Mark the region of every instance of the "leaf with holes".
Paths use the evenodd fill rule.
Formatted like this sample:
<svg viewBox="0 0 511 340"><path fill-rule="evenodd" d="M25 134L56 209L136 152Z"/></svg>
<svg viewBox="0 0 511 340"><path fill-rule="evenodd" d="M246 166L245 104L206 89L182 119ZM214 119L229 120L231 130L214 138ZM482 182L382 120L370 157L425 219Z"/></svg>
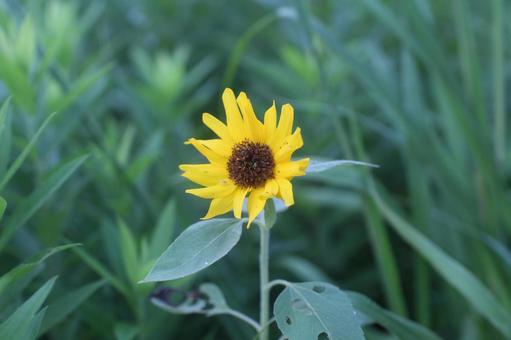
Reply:
<svg viewBox="0 0 511 340"><path fill-rule="evenodd" d="M211 219L213 220L202 221L194 224L185 230L169 247L160 257L150 272L142 282L168 281L184 277L195 273L209 266L224 256L236 245L240 238L242 230L242 221L235 219Z"/></svg>
<svg viewBox="0 0 511 340"><path fill-rule="evenodd" d="M207 307L207 301L200 296L196 291L185 291L178 289L167 287L161 287L153 293L150 301L156 306L170 313L177 314L204 314ZM178 299L182 302L176 303L171 301Z"/></svg>
<svg viewBox="0 0 511 340"><path fill-rule="evenodd" d="M329 339L360 340L364 339L363 333L350 301L344 292L331 284L320 282L309 282L305 283L288 283L286 287L278 297L274 305L274 312L278 326L284 336L291 340L308 339L317 339L325 336Z"/></svg>
<svg viewBox="0 0 511 340"><path fill-rule="evenodd" d="M210 307L206 309L206 315L210 316L227 313L230 309L221 290L214 284L209 283L205 283L200 285L199 291L207 296L208 303L208 307Z"/></svg>
<svg viewBox="0 0 511 340"><path fill-rule="evenodd" d="M429 340L440 340L440 337L428 329L421 325L382 308L364 295L354 292L346 292L354 308L358 311L357 315L364 315L366 318L366 323L370 323L375 322L384 327L400 339Z"/></svg>

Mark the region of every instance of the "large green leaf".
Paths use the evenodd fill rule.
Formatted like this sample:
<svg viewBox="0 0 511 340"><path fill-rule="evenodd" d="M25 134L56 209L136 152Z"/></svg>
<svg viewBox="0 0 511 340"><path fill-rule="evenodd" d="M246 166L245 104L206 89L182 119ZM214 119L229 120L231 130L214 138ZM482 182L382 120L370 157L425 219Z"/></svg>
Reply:
<svg viewBox="0 0 511 340"><path fill-rule="evenodd" d="M202 221L194 224L185 230L169 247L160 257L150 272L142 282L164 281L178 279L197 272L209 266L224 256L236 245L240 238L242 230L242 224L241 220L233 219L211 219L213 220Z"/></svg>
<svg viewBox="0 0 511 340"><path fill-rule="evenodd" d="M78 168L85 160L89 156L85 155L76 158L66 163L59 166L45 181L38 185L36 189L25 199L20 203L19 203L9 219L5 227L0 230L0 251L4 248L19 228L25 224L28 220L41 206Z"/></svg>
<svg viewBox="0 0 511 340"><path fill-rule="evenodd" d="M336 287L328 283L320 282L307 282L305 283L287 283L285 288L278 297L274 305L274 312L278 327L285 336L291 340L316 339L323 334L330 339L359 340L364 338L363 332L357 319L352 305L346 294Z"/></svg>
<svg viewBox="0 0 511 340"><path fill-rule="evenodd" d="M74 311L95 292L104 285L105 281L102 280L94 282L85 285L60 297L49 305L42 324L42 328L39 334L43 334L52 328L57 324L61 322L70 314Z"/></svg>
<svg viewBox="0 0 511 340"><path fill-rule="evenodd" d="M373 197L379 209L396 232L409 244L450 284L463 295L468 302L503 334L507 337L511 337L511 313L504 308L490 290L482 284L480 280L475 276L461 264L424 236L415 228L414 228L395 212L382 200L374 185L375 184L371 184L370 188Z"/></svg>
<svg viewBox="0 0 511 340"><path fill-rule="evenodd" d="M441 340L438 336L426 328L420 325L398 315L382 308L365 296L355 292L346 292L354 308L372 320L385 327L389 331L401 339L428 340Z"/></svg>
<svg viewBox="0 0 511 340"><path fill-rule="evenodd" d="M41 319L43 315L37 313L51 290L57 277L54 277L48 281L35 293L26 301L7 319L0 325L0 339L9 339L24 340L33 339L37 332L34 328L39 328Z"/></svg>

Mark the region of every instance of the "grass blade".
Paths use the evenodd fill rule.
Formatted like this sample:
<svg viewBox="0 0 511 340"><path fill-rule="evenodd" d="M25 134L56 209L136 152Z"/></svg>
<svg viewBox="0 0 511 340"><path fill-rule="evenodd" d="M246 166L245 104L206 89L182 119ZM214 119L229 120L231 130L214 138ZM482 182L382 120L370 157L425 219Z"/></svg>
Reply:
<svg viewBox="0 0 511 340"><path fill-rule="evenodd" d="M498 330L507 337L511 337L511 313L502 306L489 289L482 284L480 280L457 261L451 257L435 244L425 237L390 208L381 198L373 182L370 185L371 194L381 212L389 222L393 229L427 261L445 280L463 295L468 302Z"/></svg>
<svg viewBox="0 0 511 340"><path fill-rule="evenodd" d="M15 232L27 222L30 218L53 193L77 170L89 155L85 155L76 158L60 166L23 201L18 205L13 213L10 217L8 222L4 229L1 230L0 237L0 251L6 246L10 239L14 236Z"/></svg>
<svg viewBox="0 0 511 340"><path fill-rule="evenodd" d="M391 309L398 314L406 316L407 312L400 281L400 277L396 262L388 236L387 231L382 221L376 206L370 198L366 197L364 200L365 212L365 217L367 221L367 225L372 247L374 252L374 256L378 265L384 285L386 298Z"/></svg>
<svg viewBox="0 0 511 340"><path fill-rule="evenodd" d="M32 259L27 263L21 264L12 269L8 272L4 274L0 277L0 297L7 288L25 277L40 264L48 258L61 251L74 247L81 245L77 243L73 243L71 244L67 244L60 246L54 247L46 250L41 254Z"/></svg>
<svg viewBox="0 0 511 340"><path fill-rule="evenodd" d="M383 326L389 331L401 339L428 340L441 340L438 336L426 328L420 325L384 309L379 306L364 295L354 292L346 292L354 308L376 322Z"/></svg>
<svg viewBox="0 0 511 340"><path fill-rule="evenodd" d="M61 322L70 314L75 310L86 300L100 288L104 285L105 281L101 280L86 285L63 296L48 306L47 312L42 324L40 335L44 334L56 325Z"/></svg>
<svg viewBox="0 0 511 340"><path fill-rule="evenodd" d="M35 145L38 140L40 136L47 126L57 113L55 112L47 117L21 153L16 159L12 165L10 166L5 175L0 183L0 191L2 190L19 168Z"/></svg>
<svg viewBox="0 0 511 340"><path fill-rule="evenodd" d="M48 281L35 293L26 301L7 319L0 325L0 339L18 339L22 340L30 338L30 334L33 334L32 327L37 326L37 322L33 322L33 320L38 320L36 314L46 299L52 288L55 282L56 276Z"/></svg>

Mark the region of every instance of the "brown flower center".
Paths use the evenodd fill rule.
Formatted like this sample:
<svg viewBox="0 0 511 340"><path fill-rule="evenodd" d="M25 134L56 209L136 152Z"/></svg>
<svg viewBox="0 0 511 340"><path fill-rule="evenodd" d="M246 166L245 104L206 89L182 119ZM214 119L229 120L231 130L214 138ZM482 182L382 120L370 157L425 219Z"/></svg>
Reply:
<svg viewBox="0 0 511 340"><path fill-rule="evenodd" d="M272 152L269 146L265 144L245 140L234 145L232 152L227 164L227 167L230 179L234 181L238 187L245 188L256 188L262 186L269 179L274 178L274 173L275 163Z"/></svg>

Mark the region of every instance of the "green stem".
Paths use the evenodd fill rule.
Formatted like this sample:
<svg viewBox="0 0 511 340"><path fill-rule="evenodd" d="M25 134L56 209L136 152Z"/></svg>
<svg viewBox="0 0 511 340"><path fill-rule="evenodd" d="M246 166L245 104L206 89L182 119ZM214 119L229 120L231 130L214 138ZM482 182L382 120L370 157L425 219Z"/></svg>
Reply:
<svg viewBox="0 0 511 340"><path fill-rule="evenodd" d="M260 326L261 324L260 340L269 340L269 327L267 326L269 319L269 290L267 286L269 281L269 271L268 267L269 259L269 251L270 231L263 225L259 225L260 233L260 254L259 258L260 274Z"/></svg>

